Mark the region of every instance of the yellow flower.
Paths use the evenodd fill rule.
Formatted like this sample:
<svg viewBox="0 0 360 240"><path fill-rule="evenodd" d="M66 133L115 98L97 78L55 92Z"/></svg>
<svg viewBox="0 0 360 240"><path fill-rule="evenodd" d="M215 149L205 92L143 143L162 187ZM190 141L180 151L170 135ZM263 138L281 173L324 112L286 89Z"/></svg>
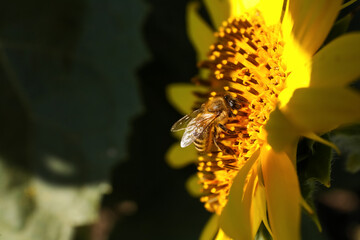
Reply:
<svg viewBox="0 0 360 240"><path fill-rule="evenodd" d="M302 137L310 138L336 148L333 144L318 136L341 125L360 121L360 94L347 86L360 76L360 33L353 33L341 36L319 50L331 28L341 7L341 0L291 0L287 1L279 0L270 1L262 0L203 0L213 25L218 31L214 34L212 29L198 13L199 3L195 2L188 4L188 35L196 50L200 69L199 75L193 81L204 88L200 89L194 86L175 85L169 88L169 98L176 107L185 114L189 114L191 106L201 106L196 102L205 102L213 97L229 94L241 104L241 108L232 111L232 115L224 125L229 130L218 133L215 141L221 150L198 155L199 178L202 185L203 195L201 199L207 209L215 214L207 226L203 237L217 231L217 239L254 239L262 222L275 240L300 239L300 206L304 207L311 212L301 195L296 170L296 153L298 140ZM196 153L194 148L181 149L177 146L173 146L166 157L171 164L179 167L192 161ZM197 97L189 95L191 91L198 91Z"/></svg>

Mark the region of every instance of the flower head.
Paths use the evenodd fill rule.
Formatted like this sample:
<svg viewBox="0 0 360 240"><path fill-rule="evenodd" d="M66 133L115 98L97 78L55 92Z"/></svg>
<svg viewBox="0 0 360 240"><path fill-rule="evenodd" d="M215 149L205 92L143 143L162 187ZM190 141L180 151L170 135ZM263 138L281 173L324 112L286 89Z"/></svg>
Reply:
<svg viewBox="0 0 360 240"><path fill-rule="evenodd" d="M256 1L236 1L204 0L205 4L210 14L213 24L218 30L215 34L197 12L198 3L190 3L188 11L189 36L198 54L200 72L198 77L194 78L194 82L207 88L207 92L197 95L203 98L201 102L210 102L214 97L230 95L236 102L237 108L230 108L228 116L220 125L210 125L214 130L214 144L218 149L201 153L198 157L198 174L204 193L200 200L205 203L205 208L219 216L218 226L221 230L218 236L226 235L236 239L253 239L262 222L275 239L299 239L300 209L301 204L311 211L301 196L296 170L296 150L299 137L307 137L336 148L333 144L319 137L319 135L344 124L360 121L360 94L347 86L360 75L360 71L357 67L360 61L360 33L344 35L318 51L325 39L341 7L341 0L325 1L296 0ZM173 100L180 105L181 101Z"/></svg>

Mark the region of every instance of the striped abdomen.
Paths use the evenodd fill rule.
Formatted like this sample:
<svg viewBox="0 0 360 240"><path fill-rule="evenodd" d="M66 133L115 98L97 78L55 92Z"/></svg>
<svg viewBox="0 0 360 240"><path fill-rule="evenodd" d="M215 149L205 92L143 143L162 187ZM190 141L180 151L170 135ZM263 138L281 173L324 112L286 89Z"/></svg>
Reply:
<svg viewBox="0 0 360 240"><path fill-rule="evenodd" d="M200 152L209 152L214 146L214 126L210 126L205 129L199 137L195 138L194 143L196 150Z"/></svg>

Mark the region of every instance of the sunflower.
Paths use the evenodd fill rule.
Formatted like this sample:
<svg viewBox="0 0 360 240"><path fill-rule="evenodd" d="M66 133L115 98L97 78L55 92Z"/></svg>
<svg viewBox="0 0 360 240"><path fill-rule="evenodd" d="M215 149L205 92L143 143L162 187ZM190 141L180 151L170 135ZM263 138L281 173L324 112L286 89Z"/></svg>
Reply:
<svg viewBox="0 0 360 240"><path fill-rule="evenodd" d="M197 52L199 75L192 80L198 86L171 85L168 90L169 100L182 112L189 114L191 108L199 108L201 103L218 96L229 95L239 103L240 108L233 110L231 116L224 125L225 129L216 135L216 142L220 150L200 154L197 159L198 165L198 177L202 187L202 201L207 209L214 214L204 232L204 236L217 231L217 239L253 239L262 223L275 240L300 239L300 212L301 206L312 212L301 195L296 168L296 154L299 138L306 137L330 146L337 150L336 146L319 136L340 126L360 121L360 93L348 86L360 76L360 33L345 34L320 49L332 26L341 7L341 0L289 0L261 1L249 0L204 0L204 4L209 14L213 26L209 25L199 14L199 2L193 2L188 5L188 36ZM182 149L178 146L170 148L167 158L172 165L181 166L191 161L196 153L193 148ZM190 92L197 93L191 97ZM214 32L212 27L219 30Z"/></svg>

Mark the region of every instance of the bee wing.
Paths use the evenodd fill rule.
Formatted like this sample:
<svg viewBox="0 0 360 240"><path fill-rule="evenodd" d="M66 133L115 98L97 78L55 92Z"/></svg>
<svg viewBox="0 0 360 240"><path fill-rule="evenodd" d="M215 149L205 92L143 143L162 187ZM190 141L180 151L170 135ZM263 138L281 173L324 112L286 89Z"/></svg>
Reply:
<svg viewBox="0 0 360 240"><path fill-rule="evenodd" d="M193 120L201 111L202 113L202 109L198 109L194 111L190 114L188 115L186 115L180 119L176 122L175 123L171 128L171 132L175 132L180 131L185 129L191 120Z"/></svg>
<svg viewBox="0 0 360 240"><path fill-rule="evenodd" d="M207 114L202 114L198 117L192 119L187 126L183 136L180 144L182 148L189 146L189 145L195 141L195 139L201 137L202 134L206 131L209 126L214 120L216 117L216 115L212 113L205 113Z"/></svg>

